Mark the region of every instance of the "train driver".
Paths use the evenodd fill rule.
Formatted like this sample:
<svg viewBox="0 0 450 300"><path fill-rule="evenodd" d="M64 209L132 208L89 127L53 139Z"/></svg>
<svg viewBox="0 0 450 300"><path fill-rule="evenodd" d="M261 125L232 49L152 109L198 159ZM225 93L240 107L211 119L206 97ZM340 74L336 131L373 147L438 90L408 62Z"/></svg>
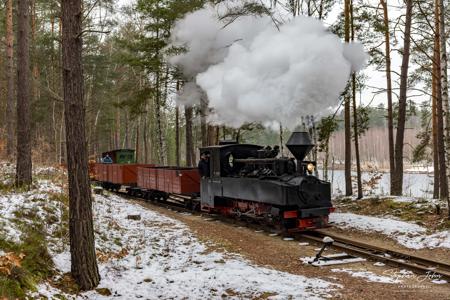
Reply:
<svg viewBox="0 0 450 300"><path fill-rule="evenodd" d="M210 177L210 165L209 156L210 156L208 152L202 152L200 158L200 160L198 164L198 168L200 175L202 178L206 177Z"/></svg>
<svg viewBox="0 0 450 300"><path fill-rule="evenodd" d="M113 162L112 158L107 154L103 159L103 161L101 162L105 163L112 164Z"/></svg>

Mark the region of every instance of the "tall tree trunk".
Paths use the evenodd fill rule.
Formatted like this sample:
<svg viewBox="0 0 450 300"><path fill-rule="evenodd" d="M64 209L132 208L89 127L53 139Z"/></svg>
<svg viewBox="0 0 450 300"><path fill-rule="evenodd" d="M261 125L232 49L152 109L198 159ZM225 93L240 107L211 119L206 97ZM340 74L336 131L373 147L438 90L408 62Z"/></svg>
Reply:
<svg viewBox="0 0 450 300"><path fill-rule="evenodd" d="M391 66L391 54L390 39L389 18L388 13L387 0L379 0L383 8L383 22L385 29L385 45L386 75L387 94L388 130L388 140L389 154L390 178L390 182L391 190L393 185L392 183L394 176L395 165L394 154L394 141L393 110L392 89Z"/></svg>
<svg viewBox="0 0 450 300"><path fill-rule="evenodd" d="M403 53L401 69L400 82L399 108L398 111L398 122L396 136L394 156L395 160L395 170L392 182L391 194L396 195L401 195L403 186L403 158L404 136L406 117L407 94L408 82L408 73L410 53L411 31L412 14L413 0L406 0L406 8Z"/></svg>
<svg viewBox="0 0 450 300"><path fill-rule="evenodd" d="M180 107L176 106L175 117L175 146L176 166L180 167L180 133L179 114L179 108ZM178 93L180 89L180 82L178 79L176 85L177 93Z"/></svg>
<svg viewBox="0 0 450 300"><path fill-rule="evenodd" d="M439 80L438 71L437 64L436 66L437 58L436 47L439 42L438 40L438 34L435 38L434 58L432 74L432 108L431 112L432 124L432 133L433 155L433 164L434 168L433 173L434 173L433 196L434 199L439 199L439 161L438 149L437 126L437 112L436 108L437 90L436 82Z"/></svg>
<svg viewBox="0 0 450 300"><path fill-rule="evenodd" d="M33 101L37 101L38 98L39 100L40 95L39 84L38 86L39 80L39 69L36 58L36 0L31 0L31 23L32 53L33 53L32 58L33 63L32 70L32 79L33 77L32 86L32 97Z"/></svg>
<svg viewBox="0 0 450 300"><path fill-rule="evenodd" d="M116 110L115 119L115 135L114 133L115 147L116 149L120 148L120 139L121 141L120 134L120 112L119 101L118 99L116 103L117 105L115 109Z"/></svg>
<svg viewBox="0 0 450 300"><path fill-rule="evenodd" d="M193 108L191 107L185 107L185 120L186 124L185 128L186 134L186 165L189 166L193 166L194 164L194 152L193 131L192 126Z"/></svg>
<svg viewBox="0 0 450 300"><path fill-rule="evenodd" d="M71 265L71 274L82 290L89 290L97 286L100 280L96 258L92 212L92 198L89 181L87 148L85 128L85 110L83 100L84 95L82 60L82 0L62 0L61 4L63 29L62 36L63 85L65 112L67 153L69 182L69 222Z"/></svg>
<svg viewBox="0 0 450 300"><path fill-rule="evenodd" d="M201 136L201 146L206 147L204 146L208 146L208 126L206 120L207 111L208 103L207 105L206 95L201 96L200 111L200 116Z"/></svg>
<svg viewBox="0 0 450 300"><path fill-rule="evenodd" d="M136 127L136 133L135 150L135 158L137 163L138 163L142 162L141 155L139 140L140 138L140 134L139 130L140 126L140 121L141 117L139 117ZM147 163L146 158L144 159L144 163ZM145 142L144 140L144 144L145 146ZM145 130L145 127L144 128Z"/></svg>
<svg viewBox="0 0 450 300"><path fill-rule="evenodd" d="M163 133L162 124L161 103L160 82L160 73L158 69L156 76L156 92L155 111L156 115L155 116L157 124L157 128L158 148L158 161L161 165L162 164L164 163L163 142Z"/></svg>
<svg viewBox="0 0 450 300"><path fill-rule="evenodd" d="M31 145L31 131L30 92L30 66L29 43L29 33L30 29L29 18L29 0L18 0L18 22L17 39L18 43L17 58L17 70L18 74L17 83L17 152L16 179L16 186L30 186L32 182L32 168Z"/></svg>
<svg viewBox="0 0 450 300"><path fill-rule="evenodd" d="M6 7L6 42L7 64L7 91L6 114L5 118L7 121L7 140L6 153L7 157L11 157L13 155L14 141L14 119L13 115L14 105L14 67L13 44L14 37L13 30L13 0L7 0Z"/></svg>
<svg viewBox="0 0 450 300"><path fill-rule="evenodd" d="M361 168L360 157L359 146L358 123L357 111L356 98L356 76L354 73L352 76L352 91L353 113L353 124L355 152L356 165L357 173L357 199L361 199L363 197L362 188Z"/></svg>
<svg viewBox="0 0 450 300"><path fill-rule="evenodd" d="M359 147L358 121L357 113L356 94L356 75L354 72L352 75L352 91L353 113L354 136L355 154L357 174L357 199L361 199L363 196L362 190L361 167ZM351 23L351 40L354 41L355 37L354 21L353 6L353 2L352 0L350 5Z"/></svg>
<svg viewBox="0 0 450 300"><path fill-rule="evenodd" d="M439 5L438 1L435 1L435 38L434 61L433 66L436 70L436 72L433 76L437 75L436 82L436 101L437 123L437 144L438 148L439 168L439 199L446 199L448 191L445 164L446 159L445 156L444 123L443 102L443 88L442 83L440 77L441 60L440 45L439 43L441 34L440 28L439 9Z"/></svg>
<svg viewBox="0 0 450 300"><path fill-rule="evenodd" d="M350 108L350 104L351 100L348 91L345 94L344 116L345 128L345 195L349 196L353 194L352 188L351 173L351 139ZM344 26L345 36L345 43L350 41L350 0L344 0L344 10L345 22Z"/></svg>
<svg viewBox="0 0 450 300"><path fill-rule="evenodd" d="M447 156L446 165L445 169L447 170L447 192L445 196L447 197L448 207L450 207L450 191L448 190L450 187L450 171L448 170L450 162L450 109L449 105L448 82L448 76L447 71L448 61L446 45L447 41L447 34L445 24L445 14L446 8L443 0L439 0L440 12L440 36L441 66L440 64L441 69L442 97L442 102L444 106L445 114L445 122L446 150ZM449 220L450 218L450 208L448 211Z"/></svg>

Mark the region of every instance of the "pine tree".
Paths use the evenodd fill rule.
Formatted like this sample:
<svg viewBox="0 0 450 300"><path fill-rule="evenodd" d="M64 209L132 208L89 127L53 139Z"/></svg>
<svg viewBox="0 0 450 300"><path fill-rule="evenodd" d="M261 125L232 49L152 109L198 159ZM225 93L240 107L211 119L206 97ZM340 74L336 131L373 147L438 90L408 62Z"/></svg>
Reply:
<svg viewBox="0 0 450 300"><path fill-rule="evenodd" d="M413 0L405 0L406 2L405 24L404 37L403 36L404 43L403 48L400 81L400 89L398 113L398 122L396 135L394 156L395 160L395 169L391 189L391 194L396 195L401 195L403 187L403 158L404 136L406 117L407 98L408 78L408 72L410 55L411 33L411 28L413 9Z"/></svg>
<svg viewBox="0 0 450 300"><path fill-rule="evenodd" d="M84 84L83 79L82 54L82 25L83 13L81 0L62 0L61 4L62 26L62 51L63 73L63 83L67 147L67 163L69 179L69 223L71 266L71 274L82 290L89 290L97 286L100 280L96 258L94 236L92 209L92 197L90 188L85 130Z"/></svg>
<svg viewBox="0 0 450 300"><path fill-rule="evenodd" d="M16 186L26 186L30 187L32 183L32 168L31 145L31 134L30 85L30 71L29 38L30 27L29 10L29 0L18 0L18 8L17 6L18 16L17 41L18 42L17 55L17 128L16 132L17 136L17 153L16 176Z"/></svg>

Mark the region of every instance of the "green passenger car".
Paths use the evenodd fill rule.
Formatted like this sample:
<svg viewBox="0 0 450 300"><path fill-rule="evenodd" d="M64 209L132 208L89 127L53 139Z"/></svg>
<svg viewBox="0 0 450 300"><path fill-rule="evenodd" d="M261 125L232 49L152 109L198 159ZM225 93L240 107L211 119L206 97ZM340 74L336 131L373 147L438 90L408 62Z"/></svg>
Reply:
<svg viewBox="0 0 450 300"><path fill-rule="evenodd" d="M104 158L108 156L112 159L113 163L120 164L131 164L136 163L135 153L135 149L116 149L118 150L114 150L107 152L102 153L102 158Z"/></svg>

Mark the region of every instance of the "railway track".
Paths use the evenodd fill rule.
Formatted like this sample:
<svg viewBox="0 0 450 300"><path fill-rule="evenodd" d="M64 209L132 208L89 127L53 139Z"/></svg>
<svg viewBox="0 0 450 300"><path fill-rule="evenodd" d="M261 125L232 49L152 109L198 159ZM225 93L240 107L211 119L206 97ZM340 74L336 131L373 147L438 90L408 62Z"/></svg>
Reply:
<svg viewBox="0 0 450 300"><path fill-rule="evenodd" d="M430 279L443 279L450 283L450 264L426 258L395 250L385 248L362 242L349 239L345 237L328 232L325 230L317 230L312 232L294 233L285 233L279 232L281 236L289 236L299 241L306 240L322 245L322 241L325 236L331 237L334 241L331 247L337 250L360 256L375 261L384 263L387 265L409 270L422 275ZM178 197L172 197L167 201L163 202L147 201L141 198L129 195L128 193L119 191L117 193L127 198L151 204L156 206L173 210L179 212L188 212L193 214L209 216L208 217L228 224L246 227L256 230L263 230L269 232L275 232L274 228L269 226L256 223L229 218L222 216L194 210L184 207L179 201Z"/></svg>
<svg viewBox="0 0 450 300"><path fill-rule="evenodd" d="M325 230L319 230L312 232L299 234L299 237L312 241L321 242L324 237L327 236L331 237L334 241L332 247L336 249L341 250L367 258L384 263L391 266L407 269L419 274L423 274L431 279L444 279L450 282L450 264L410 254L405 252L384 248L363 242L352 240L342 236L330 233Z"/></svg>

